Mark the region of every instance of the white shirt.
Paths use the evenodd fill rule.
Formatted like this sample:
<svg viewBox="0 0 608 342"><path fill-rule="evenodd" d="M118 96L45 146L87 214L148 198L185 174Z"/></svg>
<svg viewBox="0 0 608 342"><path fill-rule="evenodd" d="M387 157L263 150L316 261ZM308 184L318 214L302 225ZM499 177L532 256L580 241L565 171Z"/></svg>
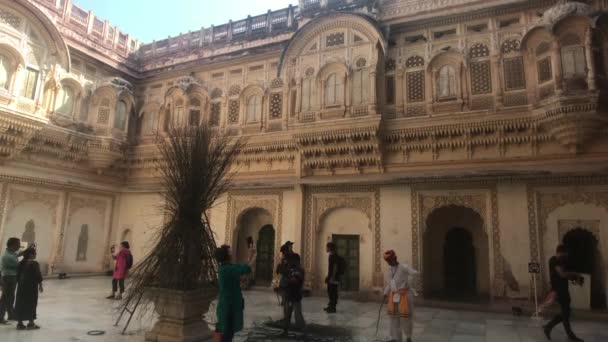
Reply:
<svg viewBox="0 0 608 342"><path fill-rule="evenodd" d="M385 273L385 282L386 286L384 290L384 294L388 295L391 291L396 292L399 290L409 288L409 278L419 272L405 264L400 263L395 266L390 266Z"/></svg>

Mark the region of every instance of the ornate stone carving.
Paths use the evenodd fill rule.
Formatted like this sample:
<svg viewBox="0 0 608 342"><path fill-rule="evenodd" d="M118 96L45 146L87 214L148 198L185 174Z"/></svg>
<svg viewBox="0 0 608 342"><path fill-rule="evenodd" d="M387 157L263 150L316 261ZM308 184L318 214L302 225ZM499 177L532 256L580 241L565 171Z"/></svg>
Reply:
<svg viewBox="0 0 608 342"><path fill-rule="evenodd" d="M557 209L568 204L580 203L594 205L603 208L608 211L608 191L601 191L599 192L589 191L579 188L565 188L559 191L543 192L537 189L532 185L527 186L528 208L528 215L530 247L530 252L532 261L540 263L543 280L543 284L547 285L544 269L546 267L543 263L544 257L544 253L542 241L544 241L544 235L547 229L547 220L550 214Z"/></svg>
<svg viewBox="0 0 608 342"><path fill-rule="evenodd" d="M280 257L279 251L282 241L283 200L283 189L278 189L274 190L268 189L261 189L257 190L238 190L230 191L227 196L227 217L225 231L225 243L231 246L234 242L234 234L240 219L244 213L251 209L257 208L266 210L270 214L273 219L273 226L275 229L275 251L274 264L277 265Z"/></svg>
<svg viewBox="0 0 608 342"><path fill-rule="evenodd" d="M483 227L486 233L489 237L490 246L494 259L490 266L493 267L494 278L493 282L494 294L498 294L502 290L504 282L503 275L503 264L500 245L500 233L498 211L498 204L497 191L494 184L490 189L490 209L487 205L488 197L484 192L488 191L467 194L463 194L456 192L445 194L426 194L422 193L417 189L412 189L412 261L414 268L423 271L421 258L422 254L421 248L424 232L427 226L427 220L434 210L444 207L453 206L459 206L469 208L479 214L483 222ZM417 289L422 290L422 277L417 277ZM491 220L487 220L490 213ZM491 224L490 228L487 224Z"/></svg>
<svg viewBox="0 0 608 342"><path fill-rule="evenodd" d="M60 195L40 191L40 189L33 189L29 191L16 188L10 188L8 191L8 202L6 206L6 221L10 218L14 209L26 202L36 202L41 203L48 207L52 214L52 221L55 225L57 217L57 208L59 201Z"/></svg>
<svg viewBox="0 0 608 342"><path fill-rule="evenodd" d="M95 210L105 221L105 217L108 204L108 200L92 197L71 196L69 203L69 210L67 218L67 224L69 225L74 214L80 210L84 208L90 208Z"/></svg>
<svg viewBox="0 0 608 342"><path fill-rule="evenodd" d="M540 124L547 129L550 134L560 143L574 153L580 152L586 143L592 139L608 125L608 117L599 111L597 106L598 100L597 95L591 95L582 101L576 101L556 100L552 104L541 109L538 112L541 117Z"/></svg>
<svg viewBox="0 0 608 342"><path fill-rule="evenodd" d="M359 210L369 218L370 229L374 238L374 260L373 264L374 273L373 278L374 286L382 286L383 280L381 266L381 251L380 202L380 197L379 188L371 186L351 186L347 187L323 187L307 189L305 193L304 210L305 219L304 230L304 265L307 271L307 286L310 287L317 283L315 277L320 276L314 273L314 262L316 253L315 239L322 223L323 218L331 211L338 208L353 208Z"/></svg>
<svg viewBox="0 0 608 342"><path fill-rule="evenodd" d="M558 220L558 233L559 241L563 241L564 236L572 230L577 229L581 229L585 230L589 232L594 236L597 241L601 241L600 228L600 220Z"/></svg>

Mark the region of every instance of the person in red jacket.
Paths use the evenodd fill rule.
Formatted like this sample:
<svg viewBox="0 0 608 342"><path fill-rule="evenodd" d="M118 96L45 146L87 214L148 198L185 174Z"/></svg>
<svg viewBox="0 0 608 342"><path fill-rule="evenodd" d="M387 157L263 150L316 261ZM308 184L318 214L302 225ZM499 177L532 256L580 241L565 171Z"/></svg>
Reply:
<svg viewBox="0 0 608 342"><path fill-rule="evenodd" d="M115 269L113 274L112 287L112 294L106 298L108 299L115 299L119 300L122 299L122 294L124 293L125 285L125 278L127 277L129 269L132 267L133 262L132 255L131 255L129 242L125 241L120 243L119 252L115 255L115 249L113 245L111 249L112 256L115 261ZM115 295L119 288L120 290L119 295Z"/></svg>

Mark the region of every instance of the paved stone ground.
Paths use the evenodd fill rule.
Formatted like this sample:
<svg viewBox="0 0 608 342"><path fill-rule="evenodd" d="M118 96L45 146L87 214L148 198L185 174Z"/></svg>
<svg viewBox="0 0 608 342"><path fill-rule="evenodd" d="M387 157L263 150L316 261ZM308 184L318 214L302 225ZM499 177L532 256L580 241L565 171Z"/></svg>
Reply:
<svg viewBox="0 0 608 342"><path fill-rule="evenodd" d="M152 315L132 321L127 337L120 335L121 327L112 327L118 313L111 307L114 303L104 299L110 286L110 278L95 277L75 279L46 281L45 291L39 302L39 318L38 323L43 328L38 331L16 331L15 326L0 326L0 341L21 342L68 342L75 341L108 342L143 341L143 330L151 325L153 321ZM545 341L538 324L527 318L516 318L506 315L471 312L460 312L420 307L416 309L414 341L475 342L514 342ZM388 321L383 314L380 324L380 334L376 338L374 334L379 305L374 303L361 303L343 300L339 305L339 314L328 315L321 311L325 303L325 298L304 298L304 313L308 323L317 331L321 330L342 329L352 334L351 341L370 342L381 341L387 338ZM260 324L270 318L280 318L281 312L273 293L264 291L250 291L245 294L246 308L246 322L247 330L237 337L237 341L260 341ZM608 341L608 324L579 321L575 320L573 324L575 331L588 342ZM562 328L558 327L554 332L554 341L567 341ZM107 333L103 336L88 336L87 332L92 330L103 330ZM312 335L297 335L301 339L311 341L315 340ZM344 340L324 338L317 341Z"/></svg>

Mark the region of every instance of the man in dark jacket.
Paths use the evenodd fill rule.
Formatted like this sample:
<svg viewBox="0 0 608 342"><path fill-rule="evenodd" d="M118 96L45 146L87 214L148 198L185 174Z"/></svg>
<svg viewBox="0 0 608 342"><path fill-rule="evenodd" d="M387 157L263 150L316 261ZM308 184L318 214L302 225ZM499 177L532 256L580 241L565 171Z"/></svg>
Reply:
<svg viewBox="0 0 608 342"><path fill-rule="evenodd" d="M581 286L584 280L580 274L566 271L565 266L567 262L568 254L566 247L563 245L559 245L556 251L556 255L550 258L549 263L549 270L552 289L557 295L557 300L561 309L560 313L553 318L549 323L543 327L544 333L547 339L551 341L551 331L557 324L562 323L570 341L584 341L575 335L571 329L570 322L571 306L571 298L569 292L569 280Z"/></svg>
<svg viewBox="0 0 608 342"><path fill-rule="evenodd" d="M338 301L338 293L341 274L342 260L340 256L338 256L336 246L333 242L329 242L326 246L327 253L329 254L328 267L328 273L325 282L327 285L327 291L329 299L328 306L324 310L328 313L336 313L336 308Z"/></svg>

